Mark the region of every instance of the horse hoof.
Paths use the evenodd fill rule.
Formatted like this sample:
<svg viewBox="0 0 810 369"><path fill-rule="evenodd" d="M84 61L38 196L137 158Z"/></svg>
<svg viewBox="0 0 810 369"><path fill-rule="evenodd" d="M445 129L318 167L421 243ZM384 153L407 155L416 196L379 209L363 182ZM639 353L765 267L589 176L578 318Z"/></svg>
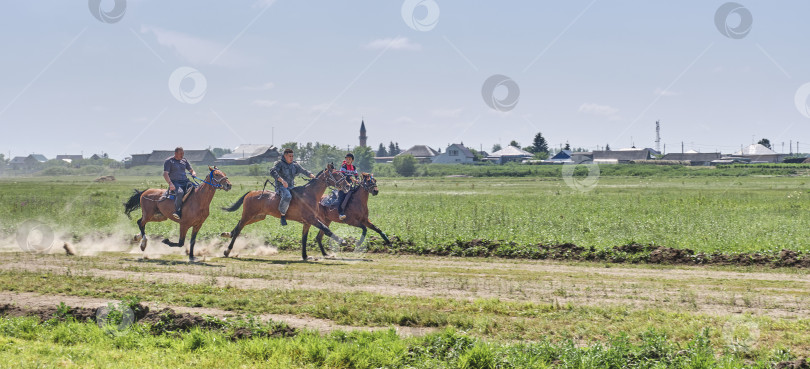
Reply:
<svg viewBox="0 0 810 369"><path fill-rule="evenodd" d="M229 257L230 251L231 250L225 250L224 253L224 257L227 257L225 258Z"/></svg>
<svg viewBox="0 0 810 369"><path fill-rule="evenodd" d="M196 258L192 256L190 257L189 258L189 263L194 263L198 262L197 258Z"/></svg>
<svg viewBox="0 0 810 369"><path fill-rule="evenodd" d="M226 238L231 238L231 232L224 232L220 234L221 237Z"/></svg>
<svg viewBox="0 0 810 369"><path fill-rule="evenodd" d="M145 249L147 245L147 240L145 238L140 241L140 247L141 251L145 251Z"/></svg>
<svg viewBox="0 0 810 369"><path fill-rule="evenodd" d="M142 236L140 234L136 234L135 236L134 234L132 241L134 242L138 242L142 240Z"/></svg>

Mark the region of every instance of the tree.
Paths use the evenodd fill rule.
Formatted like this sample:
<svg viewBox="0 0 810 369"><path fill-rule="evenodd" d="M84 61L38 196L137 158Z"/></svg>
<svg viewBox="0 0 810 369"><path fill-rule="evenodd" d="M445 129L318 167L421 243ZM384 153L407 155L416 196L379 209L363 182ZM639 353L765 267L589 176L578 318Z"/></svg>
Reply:
<svg viewBox="0 0 810 369"><path fill-rule="evenodd" d="M762 145L770 149L772 148L771 145L770 140L766 138L762 138L761 140L757 142L757 143Z"/></svg>
<svg viewBox="0 0 810 369"><path fill-rule="evenodd" d="M417 160L410 154L396 156L393 161L393 165L397 173L405 177L412 176L415 172Z"/></svg>
<svg viewBox="0 0 810 369"><path fill-rule="evenodd" d="M214 148L210 150L212 151L212 152L216 158L219 158L224 155L232 152L232 150L227 148Z"/></svg>
<svg viewBox="0 0 810 369"><path fill-rule="evenodd" d="M398 142L396 142L395 145L396 155L400 154L401 152L402 154L402 151L399 146Z"/></svg>
<svg viewBox="0 0 810 369"><path fill-rule="evenodd" d="M605 151L611 151L609 144L606 144L605 149Z"/></svg>
<svg viewBox="0 0 810 369"><path fill-rule="evenodd" d="M500 144L494 144L492 147L492 151L493 153L498 151L502 150L502 148Z"/></svg>
<svg viewBox="0 0 810 369"><path fill-rule="evenodd" d="M566 140L566 143L564 147L564 150L569 150L570 152L571 148L570 145Z"/></svg>
<svg viewBox="0 0 810 369"><path fill-rule="evenodd" d="M545 139L539 131L535 136L530 151L534 153L549 153L548 145Z"/></svg>
<svg viewBox="0 0 810 369"><path fill-rule="evenodd" d="M517 148L521 148L521 147L517 141L516 140L512 140L509 145L512 146L516 147Z"/></svg>
<svg viewBox="0 0 810 369"><path fill-rule="evenodd" d="M289 142L282 144L280 150L279 148L279 153L283 155L283 151L288 148L293 150L295 154L296 158L298 155L298 143L294 142Z"/></svg>
<svg viewBox="0 0 810 369"><path fill-rule="evenodd" d="M398 154L397 149L392 140L389 144L389 148L388 153L390 156L395 156Z"/></svg>
<svg viewBox="0 0 810 369"><path fill-rule="evenodd" d="M469 149L470 151L473 155L474 156L473 161L479 161L483 160L483 155L478 151L474 149L470 148Z"/></svg>
<svg viewBox="0 0 810 369"><path fill-rule="evenodd" d="M386 151L385 147L381 142L375 156L380 157L387 157L388 155L387 151Z"/></svg>
<svg viewBox="0 0 810 369"><path fill-rule="evenodd" d="M311 171L315 170L319 171L325 168L328 163L332 163L337 167L339 167L345 156L346 152L342 149L336 146L329 145L316 142L314 145L308 142L307 146L302 151L312 156L310 156L307 161L308 167ZM309 154L307 147L311 147L311 154Z"/></svg>
<svg viewBox="0 0 810 369"><path fill-rule="evenodd" d="M371 173L375 162L374 159L374 153L372 149L368 147L364 146L359 146L355 148L353 153L355 157L354 165L358 168L359 171Z"/></svg>

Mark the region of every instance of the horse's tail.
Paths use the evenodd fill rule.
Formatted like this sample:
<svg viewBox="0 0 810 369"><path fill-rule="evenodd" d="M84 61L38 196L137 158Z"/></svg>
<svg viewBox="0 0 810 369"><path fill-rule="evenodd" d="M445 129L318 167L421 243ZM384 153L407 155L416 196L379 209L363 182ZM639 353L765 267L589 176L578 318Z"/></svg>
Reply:
<svg viewBox="0 0 810 369"><path fill-rule="evenodd" d="M130 220L132 219L130 213L136 209L140 208L140 197L144 191L139 191L136 189L134 189L134 194L123 204L125 208L124 212Z"/></svg>
<svg viewBox="0 0 810 369"><path fill-rule="evenodd" d="M238 209L242 206L244 199L249 193L250 192L246 193L241 197L235 203L229 207L223 207L222 210L230 212L236 211Z"/></svg>

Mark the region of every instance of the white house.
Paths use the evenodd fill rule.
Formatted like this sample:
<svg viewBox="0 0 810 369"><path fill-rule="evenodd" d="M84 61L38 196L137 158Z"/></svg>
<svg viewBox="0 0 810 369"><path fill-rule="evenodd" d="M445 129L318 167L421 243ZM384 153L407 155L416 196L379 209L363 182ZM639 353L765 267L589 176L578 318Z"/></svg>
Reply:
<svg viewBox="0 0 810 369"><path fill-rule="evenodd" d="M461 144L450 144L444 152L434 157L432 163L442 164L471 163L474 161L474 156L472 152Z"/></svg>

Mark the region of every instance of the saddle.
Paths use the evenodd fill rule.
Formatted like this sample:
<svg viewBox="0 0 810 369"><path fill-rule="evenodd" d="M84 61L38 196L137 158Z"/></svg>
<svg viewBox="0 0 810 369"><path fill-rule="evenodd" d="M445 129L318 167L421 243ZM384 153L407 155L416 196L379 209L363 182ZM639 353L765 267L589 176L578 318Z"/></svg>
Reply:
<svg viewBox="0 0 810 369"><path fill-rule="evenodd" d="M187 184L182 201L183 204L195 190L198 187L191 182ZM166 199L174 200L175 193L167 189L161 196L157 201L162 201Z"/></svg>
<svg viewBox="0 0 810 369"><path fill-rule="evenodd" d="M337 208L339 200L339 190L333 190L329 196L321 199L320 204L327 208ZM347 205L352 195L356 192L357 188L354 188L348 192L344 198L344 206Z"/></svg>
<svg viewBox="0 0 810 369"><path fill-rule="evenodd" d="M336 208L338 204L338 190L335 190L331 192L331 193L328 197L322 198L320 202L321 205L327 208Z"/></svg>

